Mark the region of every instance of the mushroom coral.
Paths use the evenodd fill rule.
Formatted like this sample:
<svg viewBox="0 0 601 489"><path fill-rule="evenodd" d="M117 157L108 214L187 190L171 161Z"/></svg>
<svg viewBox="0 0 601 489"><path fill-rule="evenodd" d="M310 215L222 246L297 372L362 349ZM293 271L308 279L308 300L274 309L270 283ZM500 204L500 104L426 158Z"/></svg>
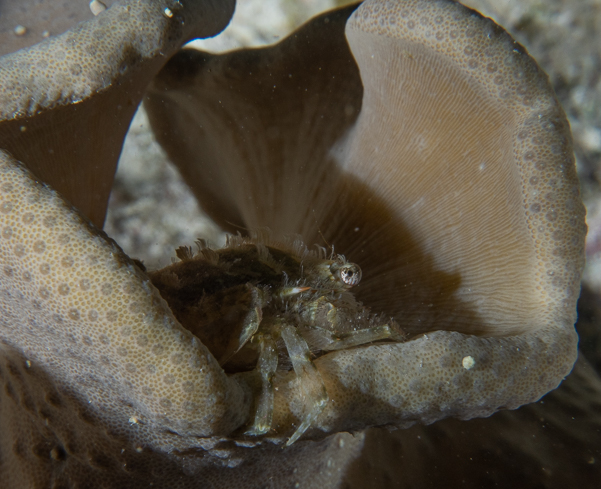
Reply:
<svg viewBox="0 0 601 489"><path fill-rule="evenodd" d="M415 337L410 341L335 352L315 360L332 399L317 422L317 427L329 431L417 420L428 423L451 415L467 418L489 415L500 408L516 408L554 389L570 371L576 358L575 307L578 294L586 229L573 158L569 125L545 74L517 43L496 24L453 2L367 1L351 14L353 8L326 14L274 47L215 55L185 49L173 57L150 87L146 105L155 133L205 209L217 222L253 228L268 226L277 234L300 233L309 244L323 238L365 271L358 296L368 307L394 316ZM298 417L298 385L284 381L278 387L276 425L286 426Z"/></svg>
<svg viewBox="0 0 601 489"><path fill-rule="evenodd" d="M406 343L376 345L324 355L317 362L332 400L307 439L283 449L274 442L293 431L300 394L296 383L279 380L273 440L233 439L227 435L249 420L250 392L245 384L225 375L203 345L179 325L146 276L102 232L7 154L2 154L0 168L1 378L4 386L0 400L0 472L9 487L85 486L110 487L260 487L361 485L366 480L353 474L352 462L372 448L373 431L326 436L329 432L382 424L404 425L416 420L430 422L445 416L486 416L500 407L514 408L553 389L570 370L575 357L574 308L582 257L583 215L573 168L567 122L540 70L502 30L468 10L449 2L366 2L346 23L353 56L344 43L343 30L351 8L321 16L276 47L216 57L185 51L170 62L149 93L149 104L157 134L215 219L252 226L268 225L277 233L301 232L309 243L321 233L367 272L360 298L373 308L397 316L415 335ZM93 153L97 106L66 97L63 110L81 110L81 145ZM43 110L34 142L56 139L59 148L74 127L43 124ZM409 72L433 74L416 82L396 80L392 88L377 84L398 73L403 62ZM106 91L115 90L113 102L131 95L131 85L109 77ZM575 392L599 392L598 378L579 375ZM45 166L47 150L18 157L31 168ZM455 132L426 140L426 125L443 126L446 120ZM495 76L520 96L517 101L502 96L504 88L493 90ZM551 412L560 412L566 401L556 392L547 397ZM89 202L90 216L104 216L105 199ZM419 111L399 94L431 98ZM91 184L74 176L65 192L76 186L90 194ZM443 104L434 90L452 86L450 102ZM463 428L443 420L439 431L458 434ZM599 429L599 418L578 424L579 430ZM447 170L441 173L431 148L449 148L437 162ZM474 117L478 122L474 137L463 126ZM24 77L7 61L5 76ZM37 60L36 47L15 57ZM15 106L27 111L29 97L16 98ZM400 430L401 452L413 444ZM409 132L408 148L393 148ZM424 427L413 427L422 437L434 435ZM74 80L85 93L90 80ZM488 75L488 64L498 60L497 71ZM3 121L0 134L15 134ZM412 201L420 190L428 199ZM539 404L523 412L538 414ZM468 106L450 103L461 98Z"/></svg>

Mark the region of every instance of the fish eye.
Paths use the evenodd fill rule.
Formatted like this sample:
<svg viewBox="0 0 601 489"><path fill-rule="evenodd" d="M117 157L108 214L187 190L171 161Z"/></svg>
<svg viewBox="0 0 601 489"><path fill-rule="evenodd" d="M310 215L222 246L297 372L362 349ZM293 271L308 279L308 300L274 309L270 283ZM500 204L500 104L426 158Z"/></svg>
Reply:
<svg viewBox="0 0 601 489"><path fill-rule="evenodd" d="M347 263L343 265L338 264L331 266L332 274L339 280L348 287L353 287L357 285L360 281L362 276L362 272L359 266L353 263Z"/></svg>

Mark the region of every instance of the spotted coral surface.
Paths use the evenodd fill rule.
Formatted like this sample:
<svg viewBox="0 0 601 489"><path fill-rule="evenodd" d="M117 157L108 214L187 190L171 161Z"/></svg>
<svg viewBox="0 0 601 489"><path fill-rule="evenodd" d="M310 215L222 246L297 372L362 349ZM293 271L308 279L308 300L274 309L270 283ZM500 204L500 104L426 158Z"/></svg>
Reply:
<svg viewBox="0 0 601 489"><path fill-rule="evenodd" d="M298 423L302 393L292 376L277 379L276 431L269 440L233 440L226 436L247 420L250 401L246 387L223 373L206 349L178 324L141 271L115 245L52 190L42 185L16 162L3 153L0 177L0 236L3 362L0 371L4 391L0 399L2 471L10 487L84 486L131 487L163 484L167 487L239 487L263 484L268 474L273 487L336 487L365 440L366 433L334 435L318 441L303 441L284 451L275 444ZM527 226L520 219L517 225L533 238L541 300L533 310L546 312L550 304L557 314L516 335L472 335L446 331L426 332L407 343L375 346L325 355L316 362L334 398L309 437L321 439L331 431L357 429L374 424L407 425L418 420L428 423L449 415L461 417L486 416L502 406L512 408L536 399L561 381L575 360L574 296L582 255L579 242L571 242L568 235L554 231L569 229L570 217L576 216L575 229L582 225L582 209L573 195L574 174L567 169L569 140L562 140L562 153L544 153L552 162L541 184L548 190L553 178L565 170L567 175L556 190L560 203L576 202L575 209L561 207L561 218L554 225L551 202L527 201L532 191L521 194ZM537 126L515 153L529 171L526 155L545 128ZM396 3L370 2L363 9L380 16ZM546 206L542 220L527 214L535 203ZM368 31L384 29L385 21L371 25L369 15L362 20ZM557 284L547 272L547 264L561 276ZM470 22L483 21L461 10ZM418 12L405 21L420 22ZM545 255L554 246L561 251ZM439 1L435 6L455 5Z"/></svg>

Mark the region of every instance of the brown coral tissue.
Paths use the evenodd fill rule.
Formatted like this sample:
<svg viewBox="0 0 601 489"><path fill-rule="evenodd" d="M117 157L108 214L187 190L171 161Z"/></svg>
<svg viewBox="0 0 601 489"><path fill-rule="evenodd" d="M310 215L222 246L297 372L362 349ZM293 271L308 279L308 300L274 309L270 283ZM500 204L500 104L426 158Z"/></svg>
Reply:
<svg viewBox="0 0 601 489"><path fill-rule="evenodd" d="M450 0L375 0L323 13L274 46L215 54L180 47L186 40L218 34L232 17L234 1L134 0L115 4L60 35L0 57L0 473L4 488L237 488L594 487L601 478L601 379L578 353L574 324L584 258L585 212L579 193L569 124L546 75L521 45L491 20ZM225 230L251 229L250 236L232 236L224 249L178 249L180 261L160 271L147 271L101 231L120 147L136 107L143 99L155 135L207 214Z"/></svg>

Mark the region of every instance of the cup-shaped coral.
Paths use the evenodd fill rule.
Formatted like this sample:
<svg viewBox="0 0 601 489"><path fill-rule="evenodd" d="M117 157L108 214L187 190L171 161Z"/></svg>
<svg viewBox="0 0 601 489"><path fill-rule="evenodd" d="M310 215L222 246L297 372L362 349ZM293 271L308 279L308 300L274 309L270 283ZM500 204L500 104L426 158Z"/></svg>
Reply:
<svg viewBox="0 0 601 489"><path fill-rule="evenodd" d="M319 439L331 432L375 425L433 421L447 416L474 417L531 402L555 387L570 370L576 356L575 309L585 230L572 157L569 127L544 74L517 43L492 22L450 1L376 1L320 16L275 47L216 56L187 50L173 58L153 85L147 102L157 134L209 213L223 225L268 226L276 234L301 233L308 244L324 238L364 269L358 297L375 311L393 315L413 336L409 341L365 346L326 354L315 361L331 399L306 436ZM231 487L249 475L262 482L261 461L266 460L274 480L314 487L337 476L294 474L295 464L316 467L325 453L334 474L354 457L363 436L341 434L317 442L301 441L286 450L260 440L227 437L250 420L251 401L246 384L224 373L204 346L178 323L145 275L107 238L8 156L2 155L0 190L2 381L2 468L11 487L79 483L131 487L152 484ZM105 109L132 111L148 79L163 64L162 46L171 50L189 34L176 6L187 8L202 3L131 2L158 38L148 44L109 24L127 22L128 5L109 10L62 38L2 60L0 74L5 78L0 146L9 148L35 172L50 169L49 161L68 161L54 183L96 223L101 223L123 127L112 125ZM290 375L277 378L272 441L292 435L302 412L302 388ZM77 77L69 52L82 61L105 32L108 67ZM105 149L94 122L100 116L110 130ZM102 196L94 195L95 170L102 172ZM41 85L23 83L36 64ZM86 178L70 180L69 169L82 170ZM58 55L44 59L36 49ZM96 164L108 157L108 170ZM183 35L173 41L171 27ZM210 12L218 3L203 3Z"/></svg>
<svg viewBox="0 0 601 489"><path fill-rule="evenodd" d="M156 134L193 188L202 204L220 222L252 227L268 226L276 233L301 233L309 243L324 238L365 271L358 295L368 307L394 315L401 325L416 335L411 341L332 353L316 360L332 399L317 424L326 431L416 420L429 422L451 415L464 418L486 416L500 408L514 408L537 399L556 386L568 374L576 358L575 307L583 261L584 217L574 165L569 125L546 76L520 45L491 21L453 2L367 1L352 13L352 8L326 14L276 46L220 55L183 50L168 63L151 88L147 103ZM296 384L285 382L279 388L282 427L295 418L282 406L301 395Z"/></svg>

